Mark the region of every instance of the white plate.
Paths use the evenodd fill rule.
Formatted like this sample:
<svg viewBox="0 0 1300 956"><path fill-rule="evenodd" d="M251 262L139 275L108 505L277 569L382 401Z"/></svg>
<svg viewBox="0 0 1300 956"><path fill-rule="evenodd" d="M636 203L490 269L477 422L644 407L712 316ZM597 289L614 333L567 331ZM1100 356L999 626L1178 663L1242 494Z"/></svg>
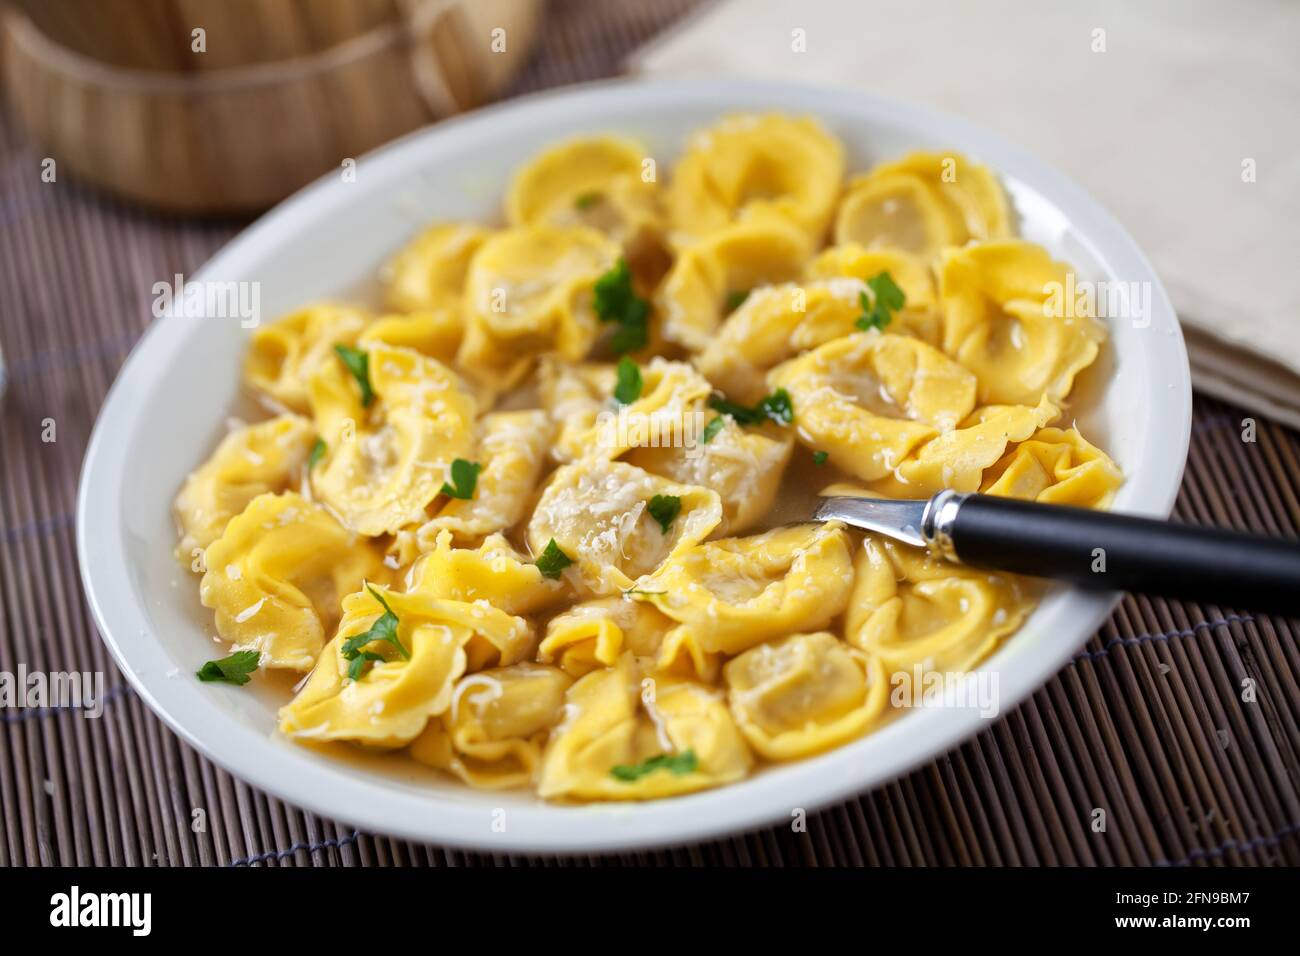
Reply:
<svg viewBox="0 0 1300 956"><path fill-rule="evenodd" d="M850 745L710 792L651 803L573 807L547 805L526 792L479 792L399 759L336 759L276 737L275 712L283 697L257 682L244 688L200 683L191 675L202 662L216 655L210 615L198 604L196 581L174 562L170 503L187 472L211 452L237 402L240 363L248 332L235 320L168 317L158 320L134 350L104 404L87 453L80 487L77 528L83 581L100 630L137 692L173 729L220 766L287 801L371 831L489 851L587 852L692 841L782 820L893 779L990 725L974 710L917 710ZM1023 152L962 121L861 93L748 81L614 82L518 100L416 133L359 160L355 183L332 174L289 199L229 244L193 280L260 280L262 315L272 317L313 299L371 288L377 267L424 222L439 218L494 221L507 176L528 157L557 138L612 130L639 137L667 169L688 133L731 111L771 110L816 115L846 143L852 171L921 147L958 149L999 172L1022 219L1022 233L1076 266L1082 278L1145 282L1151 293L1150 326L1112 320L1108 356L1080 387L1101 397L1079 421L1119 462L1127 478L1116 499L1115 510L1158 516L1169 514L1180 482L1190 431L1191 384L1182 337L1166 294L1131 237L1079 187ZM997 672L1003 713L1050 678L1104 621L1117 598L1057 588L986 666Z"/></svg>

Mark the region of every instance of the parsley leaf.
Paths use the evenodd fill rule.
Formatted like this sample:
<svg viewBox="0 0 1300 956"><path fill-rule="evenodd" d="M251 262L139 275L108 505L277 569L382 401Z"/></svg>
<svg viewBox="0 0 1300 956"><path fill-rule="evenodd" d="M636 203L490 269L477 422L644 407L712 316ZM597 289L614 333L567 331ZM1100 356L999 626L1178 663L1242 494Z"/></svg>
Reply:
<svg viewBox="0 0 1300 956"><path fill-rule="evenodd" d="M746 300L750 294L750 290L737 290L729 293L726 299L726 311L729 313L740 307Z"/></svg>
<svg viewBox="0 0 1300 956"><path fill-rule="evenodd" d="M243 686L251 680L250 675L259 668L260 654L257 650L244 650L235 652L224 658L207 662L195 673L199 680L206 682L224 682Z"/></svg>
<svg viewBox="0 0 1300 956"><path fill-rule="evenodd" d="M652 518L660 525L663 534L668 534L670 527L681 511L681 496L654 495L648 504L647 509Z"/></svg>
<svg viewBox="0 0 1300 956"><path fill-rule="evenodd" d="M756 407L763 415L779 425L790 425L793 419L793 413L792 402L789 394L784 388L780 388L760 401Z"/></svg>
<svg viewBox="0 0 1300 956"><path fill-rule="evenodd" d="M855 322L857 329L868 330L873 328L883 330L891 321L894 313L905 305L905 295L902 289L897 285L888 271L883 271L865 281L871 292L871 298L864 292L860 293L859 302L863 313Z"/></svg>
<svg viewBox="0 0 1300 956"><path fill-rule="evenodd" d="M611 770L611 775L622 782L634 782L642 777L661 769L667 770L676 775L683 775L694 771L698 765L698 760L692 748L678 754L661 754L634 765L616 765Z"/></svg>
<svg viewBox="0 0 1300 956"><path fill-rule="evenodd" d="M613 393L615 399L622 405L630 405L640 397L643 386L643 381L640 369L636 363L625 355L619 362L617 368L617 383Z"/></svg>
<svg viewBox="0 0 1300 956"><path fill-rule="evenodd" d="M575 197L574 204L575 208L579 210L585 210L592 207L601 201L602 197L600 193L596 191L589 191L581 194Z"/></svg>
<svg viewBox="0 0 1300 956"><path fill-rule="evenodd" d="M819 466L824 465L828 458L828 452L822 450L814 452L813 458L814 464Z"/></svg>
<svg viewBox="0 0 1300 956"><path fill-rule="evenodd" d="M410 656L397 634L399 619L380 593L367 583L367 589L385 611L371 626L367 631L349 638L342 644L341 653L345 659L352 662L349 667L349 676L356 680L365 662L384 659L379 655L362 649L372 642L381 641L389 643L403 660L409 660Z"/></svg>
<svg viewBox="0 0 1300 956"><path fill-rule="evenodd" d="M649 302L637 295L633 287L631 272L625 259L620 259L617 264L598 279L594 286L594 309L601 322L616 322L619 326L611 340L611 347L619 354L643 348L648 340L648 326Z"/></svg>
<svg viewBox="0 0 1300 956"><path fill-rule="evenodd" d="M312 447L307 462L307 470L310 472L319 462L327 452L327 443L322 439L318 438Z"/></svg>
<svg viewBox="0 0 1300 956"><path fill-rule="evenodd" d="M782 388L765 397L753 407L748 407L731 402L717 394L710 397L709 404L715 410L732 417L741 425L757 425L768 419L781 425L791 424L793 417L792 402L787 391Z"/></svg>
<svg viewBox="0 0 1300 956"><path fill-rule="evenodd" d="M561 575L564 569L570 566L575 562L559 547L553 537L535 563L545 578L558 579Z"/></svg>
<svg viewBox="0 0 1300 956"><path fill-rule="evenodd" d="M468 500L473 498L479 473L482 468L481 464L458 458L452 462L450 469L451 482L444 482L439 492L453 498Z"/></svg>
<svg viewBox="0 0 1300 956"><path fill-rule="evenodd" d="M725 425L725 420L722 415L718 415L711 420L705 427L702 434L702 442L707 445L722 429Z"/></svg>
<svg viewBox="0 0 1300 956"><path fill-rule="evenodd" d="M369 374L369 357L366 351L339 343L334 345L334 350L360 386L363 407L369 407L375 397Z"/></svg>
<svg viewBox="0 0 1300 956"><path fill-rule="evenodd" d="M645 347L649 340L648 319L643 315L638 318L630 319L620 324L611 337L609 341L610 348L617 354L623 354L637 351Z"/></svg>

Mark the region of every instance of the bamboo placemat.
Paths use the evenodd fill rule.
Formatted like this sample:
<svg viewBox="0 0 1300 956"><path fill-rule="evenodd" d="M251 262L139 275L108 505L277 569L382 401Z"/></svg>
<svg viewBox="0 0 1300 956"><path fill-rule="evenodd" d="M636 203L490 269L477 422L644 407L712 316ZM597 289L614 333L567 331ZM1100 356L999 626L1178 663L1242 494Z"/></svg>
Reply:
<svg viewBox="0 0 1300 956"><path fill-rule="evenodd" d="M0 864L255 865L482 865L557 861L475 855L365 834L288 806L219 771L170 733L127 686L94 630L78 581L72 518L79 467L96 412L124 357L149 322L152 283L196 269L243 225L168 221L104 200L69 182L42 183L40 155L0 113L0 336L9 365L10 385L0 415L0 670L104 671L109 688L103 716L93 720L63 709L0 711ZM784 826L699 846L565 862L620 864L1146 864L1187 865L1300 863L1300 662L1295 623L1206 605L1128 598L1064 670L1031 699L959 749L892 784L809 818L805 834ZM1179 520L1300 535L1300 434L1260 419L1254 444L1242 441L1242 411L1198 396L1187 476L1175 511ZM613 74L626 53L692 5L692 0L552 1L541 48L516 86L521 91ZM196 807L206 811L206 830L191 828ZM1106 811L1106 832L1093 832L1096 809Z"/></svg>

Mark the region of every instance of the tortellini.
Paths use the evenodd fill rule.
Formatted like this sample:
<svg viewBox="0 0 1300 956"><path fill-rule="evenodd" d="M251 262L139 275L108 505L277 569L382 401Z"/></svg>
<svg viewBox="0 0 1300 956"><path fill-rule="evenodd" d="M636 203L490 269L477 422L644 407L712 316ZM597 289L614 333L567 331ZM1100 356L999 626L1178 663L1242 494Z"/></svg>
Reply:
<svg viewBox="0 0 1300 956"><path fill-rule="evenodd" d="M706 443L699 434L690 446L670 445L637 447L624 458L628 463L682 484L706 488L718 493L723 509L723 518L717 530L718 534L737 534L751 529L771 511L794 444L788 429L768 428L764 430L743 428L726 417Z"/></svg>
<svg viewBox="0 0 1300 956"><path fill-rule="evenodd" d="M847 642L881 662L890 675L900 674L899 680L912 680L917 670L954 673L969 670L1019 627L1032 605L1014 575L998 574L957 566L927 555L923 550L868 536L856 558L856 581L846 621Z"/></svg>
<svg viewBox="0 0 1300 956"><path fill-rule="evenodd" d="M954 152L945 154L917 152L895 162L883 164L851 182L837 214L835 238L838 243L854 242L870 248L897 248L931 262L946 247L964 245L967 241L1004 238L1012 234L1011 219L1003 189L988 169Z"/></svg>
<svg viewBox="0 0 1300 956"><path fill-rule="evenodd" d="M485 670L463 677L453 690L450 708L439 717L430 720L425 730L410 744L409 752L419 762L452 772L466 782L485 789L501 789L531 785L541 763L542 749L551 727L560 720L564 696L573 679L556 668L524 662L507 667Z"/></svg>
<svg viewBox="0 0 1300 956"><path fill-rule="evenodd" d="M377 549L345 530L323 508L292 492L260 495L227 524L221 536L207 548L200 595L203 604L215 611L217 633L237 650L257 650L263 667L310 671L339 616L339 602L365 579L382 580L384 571Z"/></svg>
<svg viewBox="0 0 1300 956"><path fill-rule="evenodd" d="M661 333L666 340L693 350L704 349L725 317L729 301L758 286L784 282L798 277L808 253L805 237L782 218L758 218L740 222L713 233L684 249L661 284L655 299L662 317Z"/></svg>
<svg viewBox="0 0 1300 956"><path fill-rule="evenodd" d="M731 709L746 740L761 756L778 761L811 755L839 745L864 733L883 712L888 690L881 662L840 641L833 634L823 632L795 634L753 647L728 662L723 669Z"/></svg>
<svg viewBox="0 0 1300 956"><path fill-rule="evenodd" d="M914 338L872 332L838 338L774 370L769 377L773 386L787 388L794 406L796 431L802 441L823 452L842 470L868 482L888 477L915 450L934 437L954 429L973 410L976 393L975 376L936 349Z"/></svg>
<svg viewBox="0 0 1300 956"><path fill-rule="evenodd" d="M485 601L509 614L518 615L531 614L552 606L565 598L566 592L562 582L545 578L534 563L527 561L499 534L489 535L477 549L453 548L451 531L443 530L438 535L434 548L417 559L407 574L407 590L438 598L469 602Z"/></svg>
<svg viewBox="0 0 1300 956"><path fill-rule="evenodd" d="M281 491L289 485L305 463L313 443L314 429L310 420L294 415L284 415L261 423L239 427L227 435L207 462L189 476L174 502L173 511L182 536L176 550L177 558L192 567L197 554L219 536L229 520L243 510L248 503L261 494Z"/></svg>
<svg viewBox="0 0 1300 956"><path fill-rule="evenodd" d="M371 315L364 310L339 304L323 303L301 309L255 331L245 360L244 377L250 387L277 409L306 413L310 407L309 383L319 370L336 362L335 345L353 345L371 320Z"/></svg>
<svg viewBox="0 0 1300 956"><path fill-rule="evenodd" d="M382 316L366 328L358 338L358 344L363 350L377 344L408 348L447 364L454 361L463 333L463 319L458 309L437 308L424 311Z"/></svg>
<svg viewBox="0 0 1300 956"><path fill-rule="evenodd" d="M537 505L527 530L528 545L536 556L542 554L552 540L573 563L578 587L592 595L607 595L631 588L638 577L655 571L667 558L701 541L721 522L722 508L717 493L705 488L681 485L622 462L593 460L561 467L555 472ZM650 502L657 496L677 498L681 510L666 530L651 513Z"/></svg>
<svg viewBox="0 0 1300 956"><path fill-rule="evenodd" d="M674 172L668 196L670 224L679 245L721 230L732 223L774 216L793 224L811 245L819 242L831 218L844 170L843 146L815 120L774 115L737 115L695 135Z"/></svg>
<svg viewBox="0 0 1300 956"><path fill-rule="evenodd" d="M350 740L386 750L410 744L426 727L430 719L444 713L453 705L456 683L465 673L492 666L507 666L519 661L532 639L530 624L482 602L468 603L369 588L347 596L343 603L344 615L335 638L327 645L311 674L293 700L280 711L280 731L290 737L315 740ZM366 643L349 658L348 641L370 634L375 623L389 611L396 617L395 640L374 640ZM475 647L496 649L496 656L475 651ZM363 652L375 656L375 660L356 656Z"/></svg>
<svg viewBox="0 0 1300 956"><path fill-rule="evenodd" d="M418 532L421 551L430 550L438 534L445 530L451 531L457 540L468 543L477 542L489 534L509 530L524 517L543 466L551 435L550 418L540 410L526 411L493 413L482 417L476 456L481 467L473 497L468 499L452 498Z"/></svg>
<svg viewBox="0 0 1300 956"><path fill-rule="evenodd" d="M980 489L983 493L1080 507L1107 508L1123 479L1119 468L1105 453L1085 440L1075 427L1069 429L1041 428L1027 440L1015 446L983 473Z"/></svg>
<svg viewBox="0 0 1300 956"><path fill-rule="evenodd" d="M551 798L624 800L653 798L693 792L740 779L748 773L753 759L720 692L713 687L669 678L646 678L638 682L638 671L629 654L613 667L589 673L571 686L566 696L565 719L554 731L543 757L538 786L540 796Z"/></svg>
<svg viewBox="0 0 1300 956"><path fill-rule="evenodd" d="M1065 290L1074 288L1069 267L1052 259L1045 250L1028 242L1009 240L1001 242L976 244L946 253L939 278L944 312L942 349L977 375L980 384L980 403L1035 405L1044 397L1057 403L1069 393L1077 373L1094 362L1106 332L1085 301L1082 309L1064 298Z"/></svg>
<svg viewBox="0 0 1300 956"><path fill-rule="evenodd" d="M440 223L432 226L422 232L398 253L383 269L381 275L388 307L398 312L417 312L457 307L461 304L466 275L471 259L492 231L488 228L470 223Z"/></svg>
<svg viewBox="0 0 1300 956"><path fill-rule="evenodd" d="M599 320L593 311L592 290L597 280L615 265L619 257L619 245L595 230L583 226L563 227L540 225L509 228L485 241L471 260L465 286L466 330L457 361L474 376L507 388L517 383L539 355L553 353L573 362L584 357L596 340Z"/></svg>
<svg viewBox="0 0 1300 956"><path fill-rule="evenodd" d="M845 180L846 151L829 129L810 117L728 116L692 138L676 164L619 135L588 134L551 145L514 174L493 225L442 220L417 233L382 269L380 302L311 304L251 334L243 382L271 414L229 433L177 494L178 557L203 572L198 591L230 656L203 664L196 677L238 685L284 669L299 679L278 720L286 738L383 750L482 789L528 788L552 801L632 801L671 797L734 783L767 765L820 753L871 732L941 684L978 666L1029 619L1039 590L1026 579L969 568L837 523L808 523L818 493L922 499L944 489L1096 508L1110 507L1124 478L1117 464L1068 422L1091 420L1074 383L1105 347L1106 327L1049 250L1015 238L1015 213L994 173L954 152L917 152Z"/></svg>
<svg viewBox="0 0 1300 956"><path fill-rule="evenodd" d="M392 533L425 517L425 510L439 493L454 458L467 458L473 446L473 426L478 404L458 376L443 364L411 350L379 344L368 350L369 377L375 398L367 410L353 381L338 363L313 378L312 404L327 451L311 473L313 491L352 529L369 536Z"/></svg>
<svg viewBox="0 0 1300 956"><path fill-rule="evenodd" d="M707 651L733 654L801 627L823 628L846 607L853 578L848 536L840 525L832 524L785 527L759 535L708 542L684 550L670 558L658 572L638 583L637 598L655 604L664 614L694 630L701 648Z"/></svg>
<svg viewBox="0 0 1300 956"><path fill-rule="evenodd" d="M572 140L546 150L516 174L506 196L506 218L512 226L547 224L557 226L583 226L595 229L624 246L634 246L659 229L653 175L647 177L647 156L644 150L628 140L603 136Z"/></svg>

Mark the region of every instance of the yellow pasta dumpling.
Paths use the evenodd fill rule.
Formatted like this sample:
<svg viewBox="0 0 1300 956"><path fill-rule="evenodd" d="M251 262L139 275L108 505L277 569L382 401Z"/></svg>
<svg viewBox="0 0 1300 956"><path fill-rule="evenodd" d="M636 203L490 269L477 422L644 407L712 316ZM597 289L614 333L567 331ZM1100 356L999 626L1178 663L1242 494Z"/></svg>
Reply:
<svg viewBox="0 0 1300 956"><path fill-rule="evenodd" d="M618 245L592 228L540 226L509 228L486 241L471 261L466 286L467 331L458 356L459 363L474 376L505 389L517 383L538 355L554 353L571 362L583 359L595 341L599 323L592 306L592 289L598 279L615 265L621 253Z"/></svg>
<svg viewBox="0 0 1300 956"><path fill-rule="evenodd" d="M667 616L692 628L703 651L736 654L764 641L808 627L823 628L846 606L853 578L848 536L837 523L779 528L759 535L710 541L684 550L670 557L659 571L637 583L636 599L651 602Z"/></svg>
<svg viewBox="0 0 1300 956"><path fill-rule="evenodd" d="M552 606L569 595L562 582L545 578L535 564L528 562L499 534L489 535L477 549L454 548L451 532L444 530L438 534L434 548L415 561L407 575L407 591L437 598L468 602L485 601L511 615L530 614Z"/></svg>
<svg viewBox="0 0 1300 956"><path fill-rule="evenodd" d="M408 349L377 345L368 349L368 377L375 399L367 411L350 376L339 362L321 371L312 381L313 410L327 450L311 475L313 491L352 529L370 536L396 532L404 526L425 520L427 507L439 493L453 459L470 457L477 404L458 376L440 362Z"/></svg>
<svg viewBox="0 0 1300 956"><path fill-rule="evenodd" d="M217 633L237 650L258 650L263 667L309 671L338 619L340 598L356 589L364 579L384 580L385 572L376 548L345 530L325 509L292 492L259 495L238 515L229 521L222 534L205 551L206 571L199 586L202 604L215 611Z"/></svg>
<svg viewBox="0 0 1300 956"><path fill-rule="evenodd" d="M617 381L615 365L591 363L572 364L552 359L544 359L540 366L538 379L541 402L559 431L550 453L556 461L569 462L585 456L589 450L584 443L594 428L601 413L608 410L611 397Z"/></svg>
<svg viewBox="0 0 1300 956"><path fill-rule="evenodd" d="M737 115L693 135L672 176L667 202L674 243L680 246L737 222L775 215L796 226L809 244L819 244L830 220L844 174L843 146L814 119L769 115Z"/></svg>
<svg viewBox="0 0 1300 956"><path fill-rule="evenodd" d="M1001 186L987 168L955 152L939 153L918 152L878 167L851 182L837 214L835 230L836 243L856 242L869 248L897 248L931 262L945 247L962 245L970 240L998 239L1012 234L1010 211Z"/></svg>
<svg viewBox="0 0 1300 956"><path fill-rule="evenodd" d="M539 660L545 663L554 663L576 678L603 667L613 667L625 651L640 659L658 656L665 635L676 624L651 605L618 596L591 600L577 605L551 619L539 647Z"/></svg>
<svg viewBox="0 0 1300 956"><path fill-rule="evenodd" d="M866 281L886 273L904 294L904 305L893 314L886 330L892 333L912 335L936 346L940 344L940 320L934 276L927 262L916 256L894 248L868 248L856 243L848 243L827 248L809 262L805 273L811 282L848 278Z"/></svg>
<svg viewBox="0 0 1300 956"><path fill-rule="evenodd" d="M665 340L695 351L704 350L721 324L734 297L759 286L789 281L799 277L808 252L805 237L781 218L767 217L743 221L715 232L682 250L654 296L661 319L660 331Z"/></svg>
<svg viewBox="0 0 1300 956"><path fill-rule="evenodd" d="M486 670L463 677L454 688L450 707L441 717L430 720L425 730L410 744L409 753L420 762L452 773L469 784L486 789L504 789L531 785L539 765L548 732L560 719L564 696L573 679L559 669L527 662L506 667Z"/></svg>
<svg viewBox="0 0 1300 956"><path fill-rule="evenodd" d="M778 761L812 755L842 744L862 735L881 716L889 693L880 661L838 640L832 633L823 632L794 634L775 642L758 644L728 662L722 669L731 711L745 739L761 756Z"/></svg>
<svg viewBox="0 0 1300 956"><path fill-rule="evenodd" d="M617 666L589 673L567 690L564 721L553 730L542 761L537 792L545 798L639 800L693 792L744 778L753 759L720 693L712 687L665 677L638 679L638 672L629 654L624 656Z"/></svg>
<svg viewBox="0 0 1300 956"><path fill-rule="evenodd" d="M173 512L182 536L176 550L177 559L192 567L197 554L219 536L229 520L260 494L283 491L295 477L306 461L315 437L314 428L309 420L296 415L284 415L261 423L239 427L226 436L209 459L189 476L173 504Z"/></svg>
<svg viewBox="0 0 1300 956"><path fill-rule="evenodd" d="M280 711L280 731L290 737L315 740L350 740L381 748L404 747L424 730L430 718L444 713L451 706L456 682L474 666L474 644L511 650L485 666L508 665L520 659L532 642L529 623L481 602L471 603L436 599L419 594L403 594L370 587L345 597L337 636L325 647L316 666L296 697Z"/></svg>
<svg viewBox="0 0 1300 956"><path fill-rule="evenodd" d="M707 488L719 494L723 509L723 519L715 533L736 535L754 526L771 510L794 445L791 430L768 426L761 428L743 428L727 415L707 442L697 433L688 445L634 448L624 459L628 463L681 484ZM698 414L704 419L702 407Z"/></svg>
<svg viewBox="0 0 1300 956"><path fill-rule="evenodd" d="M1045 250L1029 242L1012 240L969 245L945 254L940 273L940 289L944 313L942 349L973 372L980 382L980 403L1034 405L1043 397L1058 403L1069 393L1077 373L1093 362L1106 335L1105 326L1093 316L1090 304L1064 300L1065 290L1075 287L1069 266L1053 260Z"/></svg>
<svg viewBox="0 0 1300 956"><path fill-rule="evenodd" d="M309 409L309 383L318 370L336 361L334 345L353 345L372 318L371 314L359 308L329 303L322 303L301 309L254 331L245 360L244 375L247 384L279 408L306 413Z"/></svg>
<svg viewBox="0 0 1300 956"><path fill-rule="evenodd" d="M873 482L866 489L837 487L824 490L823 494L871 494L897 498L928 497L947 487L965 493L979 490L985 470L993 466L1011 444L1027 440L1032 434L1057 416L1059 410L1045 399L1036 406L986 406L975 411L955 429L928 440L913 451L888 474Z"/></svg>
<svg viewBox="0 0 1300 956"><path fill-rule="evenodd" d="M1109 456L1085 440L1076 428L1041 428L1029 439L1013 447L997 462L984 472L980 489L982 493L1082 507L1108 508L1123 479L1122 473Z"/></svg>
<svg viewBox="0 0 1300 956"><path fill-rule="evenodd" d="M868 482L886 477L920 445L953 428L973 410L977 385L972 375L938 350L916 339L871 331L836 339L773 370L768 378L773 388L784 388L790 393L797 435L811 448L826 452L834 465Z"/></svg>
<svg viewBox="0 0 1300 956"><path fill-rule="evenodd" d="M549 415L539 410L494 413L484 416L479 423L480 435L474 461L481 466L473 495L470 499L449 498L436 515L419 529L418 540L421 551L429 550L442 530L449 530L460 543L475 543L491 533L509 530L522 519L531 503L550 443L552 427Z"/></svg>
<svg viewBox="0 0 1300 956"><path fill-rule="evenodd" d="M633 245L658 229L654 181L642 177L646 151L629 140L607 136L574 139L544 151L516 174L509 188L505 201L507 222L513 226L549 225L558 226L584 226L597 230L624 246Z"/></svg>
<svg viewBox="0 0 1300 956"><path fill-rule="evenodd" d="M722 507L717 493L705 488L678 484L620 461L589 460L562 467L555 472L539 500L527 530L527 542L534 555L542 555L552 540L574 565L577 586L598 597L629 589L637 578L654 571L664 560L704 539L721 521ZM654 515L651 505L655 498L678 498L676 512L666 529Z"/></svg>
<svg viewBox="0 0 1300 956"><path fill-rule="evenodd" d="M627 405L619 404L612 395L617 374L587 375L586 382L608 387L611 391L602 395L593 417L579 416L574 421L592 421L590 428L575 434L571 432L561 440L580 457L616 458L633 448L661 448L682 447L698 439L704 428L703 402L712 392L712 385L689 364L656 357L640 370L642 385L639 396Z"/></svg>
<svg viewBox="0 0 1300 956"><path fill-rule="evenodd" d="M418 312L381 316L362 333L358 340L358 346L363 349L382 343L390 346L408 348L447 364L454 362L463 333L463 320L458 309L448 308L437 308Z"/></svg>
<svg viewBox="0 0 1300 956"><path fill-rule="evenodd" d="M492 232L488 227L467 223L440 223L427 228L400 250L381 272L387 307L399 312L420 312L445 308L457 309L461 302L470 260Z"/></svg>
<svg viewBox="0 0 1300 956"><path fill-rule="evenodd" d="M862 314L859 296L869 290L863 282L850 278L827 281L815 281L802 284L784 283L756 288L728 315L695 360L698 367L711 383L733 400L751 405L767 394L766 375L771 368L801 352L855 332L857 320Z"/></svg>
<svg viewBox="0 0 1300 956"><path fill-rule="evenodd" d="M867 536L855 560L856 582L846 618L845 632L849 643L881 661L888 675L902 674L898 680L909 680L929 671L948 672L968 671L989 655L1005 637L1018 629L1033 605L1015 576L972 569L931 557L925 550Z"/></svg>

